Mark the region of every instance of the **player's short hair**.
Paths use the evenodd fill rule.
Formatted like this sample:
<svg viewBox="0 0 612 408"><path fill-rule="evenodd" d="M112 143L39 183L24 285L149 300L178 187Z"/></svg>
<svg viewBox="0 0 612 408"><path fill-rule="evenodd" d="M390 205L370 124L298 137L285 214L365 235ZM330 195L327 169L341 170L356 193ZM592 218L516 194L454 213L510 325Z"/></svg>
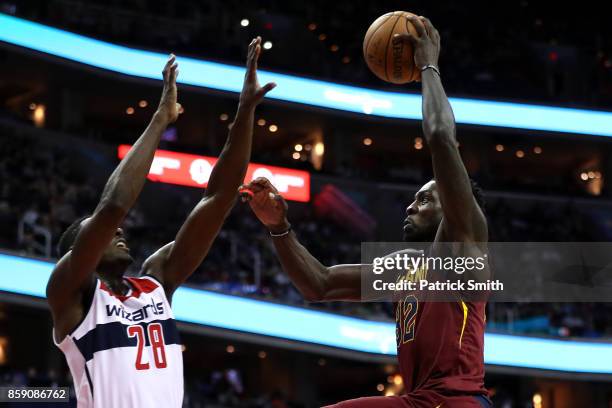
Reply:
<svg viewBox="0 0 612 408"><path fill-rule="evenodd" d="M472 193L474 197L482 212L486 215L486 201L483 190L482 189L474 180L470 178L470 181Z"/></svg>
<svg viewBox="0 0 612 408"><path fill-rule="evenodd" d="M60 237L57 247L59 258L63 257L66 253L70 251L73 245L80 230L82 221L88 218L89 214L81 217L76 220L64 231Z"/></svg>

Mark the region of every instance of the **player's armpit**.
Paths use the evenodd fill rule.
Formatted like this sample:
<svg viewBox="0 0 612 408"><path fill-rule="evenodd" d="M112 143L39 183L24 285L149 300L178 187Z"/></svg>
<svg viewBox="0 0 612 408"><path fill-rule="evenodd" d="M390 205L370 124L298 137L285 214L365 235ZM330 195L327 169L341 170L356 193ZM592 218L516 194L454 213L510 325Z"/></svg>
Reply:
<svg viewBox="0 0 612 408"><path fill-rule="evenodd" d="M102 257L104 252L116 233L118 227L127 213L122 209L111 205L101 205L93 216L83 221L72 250L65 254L55 267L47 285L46 292L48 301L54 313L62 310L67 304L71 304L76 295L90 288L94 281L94 272Z"/></svg>
<svg viewBox="0 0 612 408"><path fill-rule="evenodd" d="M438 142L438 146L431 146L434 175L444 217L441 228L444 234L443 241L456 242L484 242L488 240L486 220L472 192L472 185L456 145Z"/></svg>
<svg viewBox="0 0 612 408"><path fill-rule="evenodd" d="M177 234L175 241L167 244L149 257L143 266L143 273L151 274L162 282L169 300L173 293L195 270L203 261L223 224L225 219L232 207L233 202L227 203L226 201L218 200L214 197L205 197L197 204L188 217Z"/></svg>
<svg viewBox="0 0 612 408"><path fill-rule="evenodd" d="M164 265L172 248L175 242L173 241L165 245L160 248L146 259L143 263L140 275L149 275L153 277L163 285L167 296L170 301L170 297L167 295L171 295L167 290L164 281Z"/></svg>

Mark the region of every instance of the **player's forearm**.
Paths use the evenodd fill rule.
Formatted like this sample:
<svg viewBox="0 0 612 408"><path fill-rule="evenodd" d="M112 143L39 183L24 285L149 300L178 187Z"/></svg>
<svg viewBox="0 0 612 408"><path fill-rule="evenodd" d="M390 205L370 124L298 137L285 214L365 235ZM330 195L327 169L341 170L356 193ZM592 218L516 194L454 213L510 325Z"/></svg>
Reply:
<svg viewBox="0 0 612 408"><path fill-rule="evenodd" d="M239 106L236 116L221 154L212 172L206 192L206 196L213 196L228 204L233 202L236 197L237 188L243 183L251 154L255 107L249 107Z"/></svg>
<svg viewBox="0 0 612 408"><path fill-rule="evenodd" d="M309 301L320 301L325 299L327 287L326 281L328 276L328 268L321 264L304 246L300 244L294 233L290 232L287 236L273 238L273 242L283 269L288 275L293 283L305 299Z"/></svg>
<svg viewBox="0 0 612 408"><path fill-rule="evenodd" d="M164 115L156 112L146 129L111 175L103 191L100 203L96 211L106 206L110 206L127 213L138 197L144 185L163 131L167 128L168 121Z"/></svg>
<svg viewBox="0 0 612 408"><path fill-rule="evenodd" d="M422 88L423 100L422 104L423 122L423 131L428 144L433 154L438 145L455 144L455 121L452 109L445 92L439 75L432 69L426 69L422 74Z"/></svg>

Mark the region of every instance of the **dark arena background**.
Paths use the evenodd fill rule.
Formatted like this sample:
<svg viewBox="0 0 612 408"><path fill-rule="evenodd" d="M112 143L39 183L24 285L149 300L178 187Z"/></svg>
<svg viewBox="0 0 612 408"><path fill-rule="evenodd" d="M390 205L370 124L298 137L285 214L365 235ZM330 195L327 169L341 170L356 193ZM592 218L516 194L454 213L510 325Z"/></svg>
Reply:
<svg viewBox="0 0 612 408"><path fill-rule="evenodd" d="M388 11L405 10L429 17L441 34L440 74L456 115L459 149L469 174L485 191L490 242L604 242L612 240L612 82L612 30L607 13L581 3L568 12L544 2L521 0L498 2L302 1L0 0L0 386L71 386L70 403L6 403L16 407L77 407L70 372L61 351L53 345L51 316L44 297L47 280L57 258L56 245L66 226L95 208L106 179L147 124L159 101L162 63L170 52L177 54L179 99L185 111L164 133L146 186L124 223L136 265L170 240L202 193L236 111L248 42L259 34L263 40L258 72L263 83L275 80L278 85L256 110L251 164L246 177L268 176L288 201L293 228L303 244L324 264L359 263L362 241L400 241L406 206L421 185L432 178L431 159L421 126L420 84L394 85L379 80L367 69L361 49L365 32L374 19ZM184 407L318 407L351 398L402 394L403 384L397 367L393 305L384 303L306 302L282 270L269 237L246 204L237 202L204 262L177 293L173 305L183 346L185 385ZM485 340L485 384L496 408L612 408L612 303L518 301L488 304Z"/></svg>

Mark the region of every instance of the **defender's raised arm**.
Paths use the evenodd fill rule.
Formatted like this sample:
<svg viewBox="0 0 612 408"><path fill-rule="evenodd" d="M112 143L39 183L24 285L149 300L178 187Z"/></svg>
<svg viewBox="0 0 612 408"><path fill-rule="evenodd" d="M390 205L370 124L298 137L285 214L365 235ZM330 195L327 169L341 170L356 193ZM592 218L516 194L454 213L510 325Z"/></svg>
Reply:
<svg viewBox="0 0 612 408"><path fill-rule="evenodd" d="M162 134L168 125L177 119L180 106L177 102L176 80L178 73L178 66L175 61L175 56L171 54L163 71L163 90L159 106L148 126L129 152L113 172L106 184L99 202L92 215L81 222L72 229L76 237L67 237L60 242L60 259L47 285L47 295L52 311L57 332L61 334L73 324L69 322L62 324L65 313L69 307L79 303L82 292L91 288L95 281L94 272L102 259L104 252L117 234L121 234L119 227L138 197L143 187Z"/></svg>
<svg viewBox="0 0 612 408"><path fill-rule="evenodd" d="M225 219L236 200L238 187L244 180L251 152L255 108L263 99L266 94L276 86L273 82L260 87L257 76L257 64L261 49L261 38L257 37L249 44L247 60L247 69L236 115L225 145L213 170L203 198L195 207L179 231L174 242L167 244L149 258L143 267L143 271L158 278L163 284L168 296L191 275L207 254Z"/></svg>

